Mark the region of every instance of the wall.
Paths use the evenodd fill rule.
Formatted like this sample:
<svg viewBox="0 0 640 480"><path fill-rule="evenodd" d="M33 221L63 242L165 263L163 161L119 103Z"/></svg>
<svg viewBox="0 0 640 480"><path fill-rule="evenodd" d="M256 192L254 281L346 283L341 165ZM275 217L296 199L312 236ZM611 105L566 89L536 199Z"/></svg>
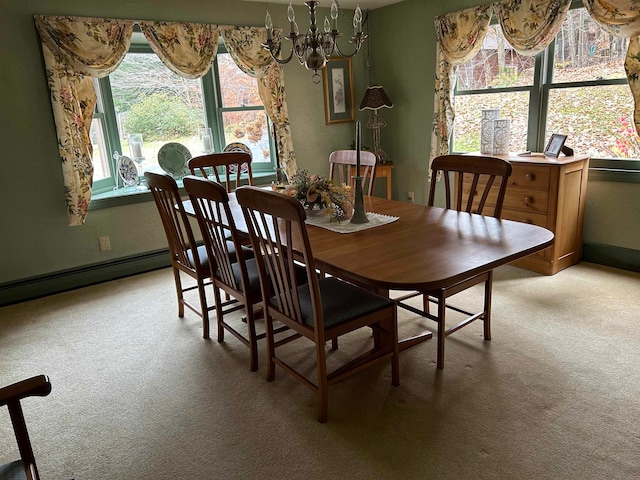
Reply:
<svg viewBox="0 0 640 480"><path fill-rule="evenodd" d="M166 248L166 240L153 202L90 211L85 226L67 227L62 176L53 119L38 36L33 21L33 14L41 14L194 21L213 23L263 26L266 9L270 11L276 27L287 27L286 5L225 0L193 0L186 2L143 0L120 2L61 0L54 2L43 0L20 1L4 0L0 20L0 86L0 109L2 116L0 139L3 149L0 183L0 223L2 230L0 237L0 286L31 278L108 262ZM323 86L311 83L311 74L294 61L285 66L285 78L294 145L299 166L313 172L328 174L328 155L334 149L347 148L354 138L354 123L325 125ZM366 85L363 55L354 58L355 98L361 99ZM99 252L98 241L99 235L111 236L112 251ZM304 6L298 6L301 29L308 15ZM350 24L341 19L340 28L350 33ZM324 8L318 18L330 14ZM345 12L347 19L353 13Z"/></svg>
<svg viewBox="0 0 640 480"><path fill-rule="evenodd" d="M148 203L91 211L85 227L67 227L62 179L50 105L38 39L32 18L33 14L58 14L195 21L229 24L262 25L267 7L276 26L286 26L286 5L223 0L195 0L179 3L155 0L139 0L135 2L104 2L96 0L23 1L5 0L0 18L0 83L1 139L4 150L0 180L0 223L2 230L0 237L0 287L59 272L81 269L166 248L166 242L153 203ZM395 164L393 175L393 197L404 201L408 191L414 191L417 203L426 203L428 188L428 157L433 106L433 78L435 55L434 16L486 2L475 0L440 0L432 2L407 0L370 12L371 40L375 82L384 86L395 105L380 112L388 123L382 131L382 146ZM328 152L348 146L353 139L353 123L325 125L322 85L312 85L309 72L292 62L284 68L294 144L299 166L313 172L326 173ZM640 188L635 184L589 181L584 242L625 250L636 256L640 250ZM367 81L364 51L354 58L355 99L358 106ZM97 238L101 235L110 235L113 249L105 254L99 251ZM364 121L369 116L359 111L357 117ZM365 142L370 142L369 132L365 129Z"/></svg>
<svg viewBox="0 0 640 480"><path fill-rule="evenodd" d="M393 197L400 200L406 200L408 191L414 191L416 202L426 204L428 193L428 166L433 106L435 43L434 18L439 15L491 2L479 0L440 0L433 2L425 2L421 0L408 0L374 11L372 25L373 34L372 43L377 78L395 104L393 108L379 111L388 123L382 132L382 144L390 159L394 160ZM584 244L606 250L606 255L587 259L632 269L640 270L640 186L636 183L625 183L596 180L590 180L588 184L585 215Z"/></svg>

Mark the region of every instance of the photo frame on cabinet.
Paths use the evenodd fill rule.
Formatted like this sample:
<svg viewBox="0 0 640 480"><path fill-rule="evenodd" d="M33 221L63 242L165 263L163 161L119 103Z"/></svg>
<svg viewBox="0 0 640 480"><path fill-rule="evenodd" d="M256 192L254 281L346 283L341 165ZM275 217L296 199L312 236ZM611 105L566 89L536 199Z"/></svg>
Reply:
<svg viewBox="0 0 640 480"><path fill-rule="evenodd" d="M353 86L351 58L344 59L330 59L323 70L324 98L326 122L327 125L335 123L348 122L353 122L355 118L353 92Z"/></svg>
<svg viewBox="0 0 640 480"><path fill-rule="evenodd" d="M553 157L557 158L563 149L564 144L567 138L567 135L552 134L545 148L544 152L545 156Z"/></svg>

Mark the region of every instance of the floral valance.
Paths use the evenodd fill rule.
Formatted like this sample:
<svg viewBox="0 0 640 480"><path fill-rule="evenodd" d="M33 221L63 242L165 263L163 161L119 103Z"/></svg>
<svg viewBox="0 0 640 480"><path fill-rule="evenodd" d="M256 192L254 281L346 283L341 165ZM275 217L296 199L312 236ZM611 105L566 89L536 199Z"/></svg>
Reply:
<svg viewBox="0 0 640 480"><path fill-rule="evenodd" d="M481 46L491 15L495 12L505 38L522 55L534 55L543 50L553 40L560 29L570 7L571 0L503 0L492 4L451 13L435 18L436 34L437 35L435 93L430 160L449 151L449 139L455 116L453 101L453 89L455 84L456 66L472 58ZM640 135L640 0L583 0L585 8L595 21L614 35L631 38L625 62L626 73L635 102L635 128Z"/></svg>
<svg viewBox="0 0 640 480"><path fill-rule="evenodd" d="M505 38L519 54L533 56L545 49L548 44L553 40L560 29L570 7L571 0L554 0L550 1L530 0L512 0L494 3L495 12Z"/></svg>
<svg viewBox="0 0 640 480"><path fill-rule="evenodd" d="M235 42L230 32L241 28L209 24L123 20L98 18L38 15L33 18L40 35L57 134L65 188L65 195L69 225L82 225L85 221L90 201L93 175L92 152L89 131L96 100L92 79L107 76L117 68L129 49L134 24L138 23L154 51L168 68L184 78L200 78L209 70L217 53L219 32L225 32L231 40L224 39L228 46L237 43L232 56L243 70L259 79L260 94L268 114L278 129L278 150L287 174L295 173L296 165L288 120L282 68L255 47L266 40L266 30L262 28L249 28L241 41Z"/></svg>

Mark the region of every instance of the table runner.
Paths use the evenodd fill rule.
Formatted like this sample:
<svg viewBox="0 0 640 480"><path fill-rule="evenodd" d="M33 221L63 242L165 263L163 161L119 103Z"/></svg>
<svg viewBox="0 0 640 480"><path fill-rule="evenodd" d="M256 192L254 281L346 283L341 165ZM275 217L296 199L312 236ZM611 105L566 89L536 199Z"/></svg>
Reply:
<svg viewBox="0 0 640 480"><path fill-rule="evenodd" d="M366 213L369 223L357 224L352 224L349 219L341 222L330 222L330 215L311 216L307 216L305 224L321 227L342 234L355 232L391 223L399 219L399 217L370 212Z"/></svg>

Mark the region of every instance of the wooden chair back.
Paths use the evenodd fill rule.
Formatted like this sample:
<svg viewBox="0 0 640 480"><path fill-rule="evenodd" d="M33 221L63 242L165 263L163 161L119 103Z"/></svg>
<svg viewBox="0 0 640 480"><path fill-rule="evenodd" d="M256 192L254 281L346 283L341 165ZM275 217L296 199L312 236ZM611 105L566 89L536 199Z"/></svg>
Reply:
<svg viewBox="0 0 640 480"><path fill-rule="evenodd" d="M268 356L267 380L274 380L276 364L317 393L319 399L318 422L326 422L328 409L328 386L373 364L390 359L392 364L392 384L397 385L399 380L396 305L388 299L333 277L320 279L317 273L305 222L306 213L299 201L286 195L253 187L240 187L235 194L242 209L256 256L266 317L266 332ZM356 357L329 373L324 342L363 327L370 327L373 332L373 351ZM275 353L277 348L299 337L304 337L315 344L317 375L315 379ZM278 341L274 339L274 320L290 328L295 334ZM304 281L295 273L298 262L303 263L307 271ZM295 239L296 261L291 250Z"/></svg>
<svg viewBox="0 0 640 480"><path fill-rule="evenodd" d="M302 329L311 332L317 330L318 341L324 343L323 313L320 307L318 280L305 223L306 214L300 202L293 198L282 194L255 188L243 187L237 190L236 195L243 211L258 263L263 297L274 299L268 309L273 318L298 331ZM296 275L296 264L293 256L286 247L291 244L294 235L299 237L303 246L301 262L305 265L313 308L313 321L311 325L306 324L301 312L298 284L299 275ZM272 279L264 284L266 279Z"/></svg>
<svg viewBox="0 0 640 480"><path fill-rule="evenodd" d="M246 152L236 151L229 152L215 153L194 157L188 161L188 168L193 175L200 174L203 178L208 178L210 173L214 176L216 181L221 184L225 185L227 192L232 192L241 185L242 177L246 175L246 180L249 185L254 185L252 173L252 156Z"/></svg>
<svg viewBox="0 0 640 480"><path fill-rule="evenodd" d="M166 236L170 252L178 302L178 316L183 318L185 306L201 317L203 322L203 338L209 338L209 311L215 308L208 306L205 288L211 276L208 256L205 247L197 245L189 219L185 211L176 181L170 175L145 172L145 177L157 207ZM200 309L196 304L185 297L184 293L194 289L198 290ZM196 286L183 286L180 274L181 272L196 280Z"/></svg>
<svg viewBox="0 0 640 480"><path fill-rule="evenodd" d="M167 239L169 248L173 259L185 268L192 270L201 270L204 266L198 261L198 257L191 252L197 248L197 245L189 219L184 209L177 184L173 177L169 175L150 172L145 172L146 181L155 201Z"/></svg>
<svg viewBox="0 0 640 480"><path fill-rule="evenodd" d="M331 153L329 159L330 167L329 174L329 178L340 184L353 185L352 176L357 175L356 168L356 163L357 150L339 150ZM360 151L360 161L362 176L362 186L364 194L371 196L373 195L375 184L375 176L377 161L375 154L369 151Z"/></svg>
<svg viewBox="0 0 640 480"><path fill-rule="evenodd" d="M432 174L428 202L428 206L433 206L437 181L437 172L441 170L445 188L446 209L452 209L451 202L453 196L455 210L471 213L485 214L485 208L493 204L493 212L489 215L500 219L508 180L512 171L512 166L510 162L496 157L464 155L444 155L435 158L432 163ZM465 183L463 180L466 176L471 177L469 192L464 194ZM497 187L497 194L494 199L490 194L497 179L500 183ZM455 173L455 193L451 185L450 173Z"/></svg>
<svg viewBox="0 0 640 480"><path fill-rule="evenodd" d="M7 405L20 455L20 460L0 466L0 478L23 478L31 480L39 480L39 475L21 404L22 399L33 396L47 396L51 391L51 384L48 377L44 375L40 375L0 388L0 406Z"/></svg>
<svg viewBox="0 0 640 480"><path fill-rule="evenodd" d="M189 175L182 180L191 201L196 215L205 246L207 247L210 259L211 275L236 290L241 290L241 286L236 281L232 267L233 263L238 262L244 267L245 261L238 233L236 229L229 205L229 195L221 184L210 179ZM230 237L237 248L232 249L228 240Z"/></svg>

